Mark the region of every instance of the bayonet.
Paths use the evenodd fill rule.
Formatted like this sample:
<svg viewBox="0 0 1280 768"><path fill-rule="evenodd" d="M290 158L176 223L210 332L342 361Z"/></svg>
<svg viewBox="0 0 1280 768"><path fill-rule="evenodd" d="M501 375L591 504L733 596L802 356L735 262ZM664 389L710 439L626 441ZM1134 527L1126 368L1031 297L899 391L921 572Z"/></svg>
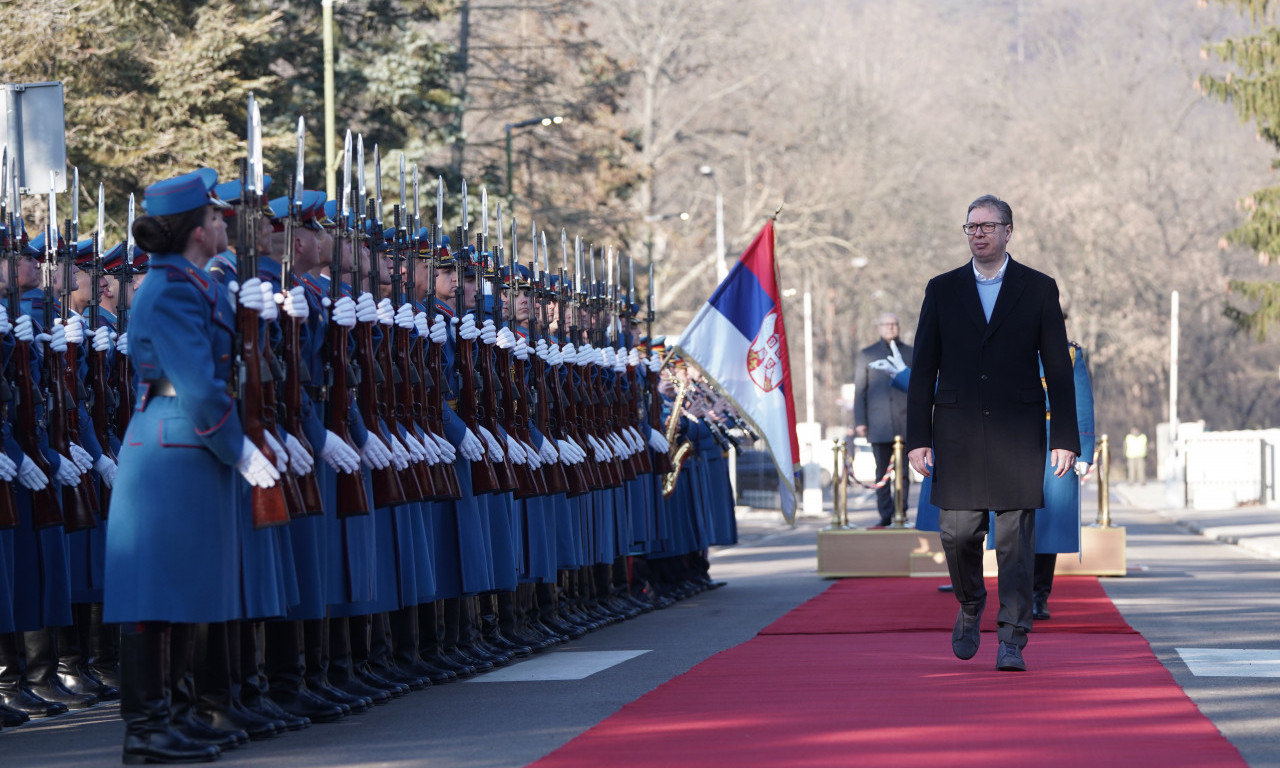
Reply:
<svg viewBox="0 0 1280 768"><path fill-rule="evenodd" d="M400 155L399 166L399 203L405 217L405 225L406 231L409 227L410 208L406 197L406 177L405 158L403 150Z"/></svg>
<svg viewBox="0 0 1280 768"><path fill-rule="evenodd" d="M79 182L78 167L73 166L73 173L72 194L71 243L68 245L73 245L78 242L79 237L79 203L78 199L79 187Z"/></svg>
<svg viewBox="0 0 1280 768"><path fill-rule="evenodd" d="M461 181L461 229L463 233L463 242L459 247L467 244L467 233L469 229L468 222L468 199L467 184L465 178Z"/></svg>
<svg viewBox="0 0 1280 768"><path fill-rule="evenodd" d="M105 244L105 215L104 184L100 182L97 203L97 229L96 233L97 241L95 245L96 256L101 267L101 261Z"/></svg>
<svg viewBox="0 0 1280 768"><path fill-rule="evenodd" d="M415 162L413 169L413 211L415 232L414 233L416 238L416 228L421 228L420 207L420 197L418 168Z"/></svg>
<svg viewBox="0 0 1280 768"><path fill-rule="evenodd" d="M135 244L134 238L132 230L135 218L135 201L133 193L130 193L128 201L127 214L126 237L126 247L124 255L124 262L127 267L126 272L126 279L130 276L127 270L132 268L133 251Z"/></svg>
<svg viewBox="0 0 1280 768"><path fill-rule="evenodd" d="M487 187L482 186L481 203L481 226L483 242L482 247L489 248L489 231L488 212Z"/></svg>
<svg viewBox="0 0 1280 768"><path fill-rule="evenodd" d="M435 239L433 242L433 248L438 248L440 244L440 239L443 234L443 215L444 185L442 176L438 176L437 196L436 207L436 230Z"/></svg>
<svg viewBox="0 0 1280 768"><path fill-rule="evenodd" d="M363 138L362 134L357 134L356 152L357 174L356 186L357 197L355 207L356 216L367 215L367 205L365 200L366 188L365 160Z"/></svg>
<svg viewBox="0 0 1280 768"><path fill-rule="evenodd" d="M300 209L302 204L304 184L305 121L303 116L299 116L297 125L296 150L296 165L294 195L294 203Z"/></svg>
<svg viewBox="0 0 1280 768"><path fill-rule="evenodd" d="M251 170L252 174L252 190L255 197L264 193L264 176L262 146L262 130L260 109L256 101L251 94L250 99L251 112L250 119L250 127L252 138Z"/></svg>
<svg viewBox="0 0 1280 768"><path fill-rule="evenodd" d="M374 212L372 217L375 221L380 222L383 208L382 181L382 176L379 145L375 143L374 152L374 179L375 201Z"/></svg>
<svg viewBox="0 0 1280 768"><path fill-rule="evenodd" d="M340 204L343 220L340 225L344 229L349 228L349 218L352 211L351 206L352 182L352 135L349 128L345 133L343 155L343 178L342 197Z"/></svg>

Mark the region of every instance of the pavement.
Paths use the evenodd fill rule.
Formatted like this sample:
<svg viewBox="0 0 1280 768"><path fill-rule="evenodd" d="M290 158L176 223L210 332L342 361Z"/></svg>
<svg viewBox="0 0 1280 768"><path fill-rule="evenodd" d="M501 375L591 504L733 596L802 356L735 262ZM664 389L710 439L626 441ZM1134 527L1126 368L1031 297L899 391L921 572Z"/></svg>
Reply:
<svg viewBox="0 0 1280 768"><path fill-rule="evenodd" d="M220 764L261 768L424 766L483 768L528 765L661 684L715 654L754 637L763 627L830 586L816 575L816 537L830 517L800 517L793 528L774 510L739 508L739 545L712 550L712 575L728 585L606 629L496 673L416 693L339 722L252 744L224 755ZM1252 766L1280 766L1280 592L1280 532L1271 518L1280 519L1280 510L1249 509L1202 511L1169 508L1160 485L1133 487L1117 483L1111 493L1112 521L1126 528L1129 570L1125 577L1103 579L1101 583L1126 620L1149 644L1172 678ZM55 768L118 765L122 726L114 703L0 732L0 766ZM877 520L872 495L859 493L850 499L849 521L864 528ZM1083 513L1087 522L1096 514L1096 485L1086 485ZM958 663L957 673L985 668L995 660L982 651L972 662ZM1024 653L1034 675L1038 662L1034 640ZM743 696L750 696L758 680L737 680ZM1227 667L1204 663L1229 655ZM612 762L625 767L625 754Z"/></svg>

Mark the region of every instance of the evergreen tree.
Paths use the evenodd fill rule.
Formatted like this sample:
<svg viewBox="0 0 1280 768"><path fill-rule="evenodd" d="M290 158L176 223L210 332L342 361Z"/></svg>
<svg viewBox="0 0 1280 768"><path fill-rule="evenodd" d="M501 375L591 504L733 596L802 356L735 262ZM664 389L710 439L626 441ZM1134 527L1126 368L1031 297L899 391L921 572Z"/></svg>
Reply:
<svg viewBox="0 0 1280 768"><path fill-rule="evenodd" d="M1269 0L1216 0L1248 16L1255 31L1251 34L1227 39L1207 49L1217 58L1235 70L1221 76L1203 74L1198 84L1210 96L1233 105L1241 121L1251 120L1256 124L1259 137L1280 151L1280 29L1276 24L1276 4ZM1254 249L1264 263L1273 264L1280 255L1280 185L1253 192L1241 202L1249 217L1244 223L1226 235L1229 241ZM1224 312L1241 327L1252 332L1260 339L1265 337L1271 325L1280 324L1280 283L1272 281L1251 281L1231 280L1230 289L1256 308L1249 310L1228 304ZM1272 162L1272 168L1280 168L1280 157Z"/></svg>

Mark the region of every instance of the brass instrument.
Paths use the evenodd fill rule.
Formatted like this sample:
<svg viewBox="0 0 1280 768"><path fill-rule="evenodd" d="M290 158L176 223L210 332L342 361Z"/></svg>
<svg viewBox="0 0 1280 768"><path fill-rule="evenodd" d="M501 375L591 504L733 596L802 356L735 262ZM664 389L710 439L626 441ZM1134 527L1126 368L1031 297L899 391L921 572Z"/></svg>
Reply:
<svg viewBox="0 0 1280 768"><path fill-rule="evenodd" d="M663 484L663 497L669 497L674 491L682 465L694 448L691 441L685 440L677 447L675 440L683 405L688 393L689 383L685 380L677 380L677 391L668 420L665 436L669 445L670 459L673 469L664 475Z"/></svg>

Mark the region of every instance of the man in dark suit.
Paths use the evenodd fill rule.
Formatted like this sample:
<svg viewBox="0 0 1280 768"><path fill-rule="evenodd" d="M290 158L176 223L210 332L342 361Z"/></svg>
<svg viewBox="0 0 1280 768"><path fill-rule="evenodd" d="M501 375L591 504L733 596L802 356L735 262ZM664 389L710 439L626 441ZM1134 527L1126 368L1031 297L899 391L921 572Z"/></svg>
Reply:
<svg viewBox="0 0 1280 768"><path fill-rule="evenodd" d="M988 527L988 509L995 512L995 539L999 572L999 594L997 670L1026 670L1022 654L1033 619L1034 510L1042 505L1046 442L1056 476L1070 472L1080 451L1071 361L1057 287L1054 279L1011 260L1004 249L1014 230L1010 205L988 194L970 204L964 229L973 258L964 266L933 278L927 286L915 340L915 359L908 392L908 456L913 468L932 479L932 500L940 509L940 535L960 611L953 631L953 652L964 660L976 655L986 594L982 573L983 541ZM1045 390L1053 416L1046 438Z"/></svg>
<svg viewBox="0 0 1280 768"><path fill-rule="evenodd" d="M854 422L856 436L866 438L871 444L876 464L876 479L883 478L892 457L894 436L906 435L907 394L891 386L891 376L869 368L872 362L891 357L896 349L906 367L912 366L913 356L912 347L899 341L899 320L892 312L881 315L877 327L881 340L859 351L855 376ZM877 490L877 504L880 517L878 527L887 527L890 523L894 514L893 484L887 482ZM908 508L910 472L905 475L903 510Z"/></svg>

